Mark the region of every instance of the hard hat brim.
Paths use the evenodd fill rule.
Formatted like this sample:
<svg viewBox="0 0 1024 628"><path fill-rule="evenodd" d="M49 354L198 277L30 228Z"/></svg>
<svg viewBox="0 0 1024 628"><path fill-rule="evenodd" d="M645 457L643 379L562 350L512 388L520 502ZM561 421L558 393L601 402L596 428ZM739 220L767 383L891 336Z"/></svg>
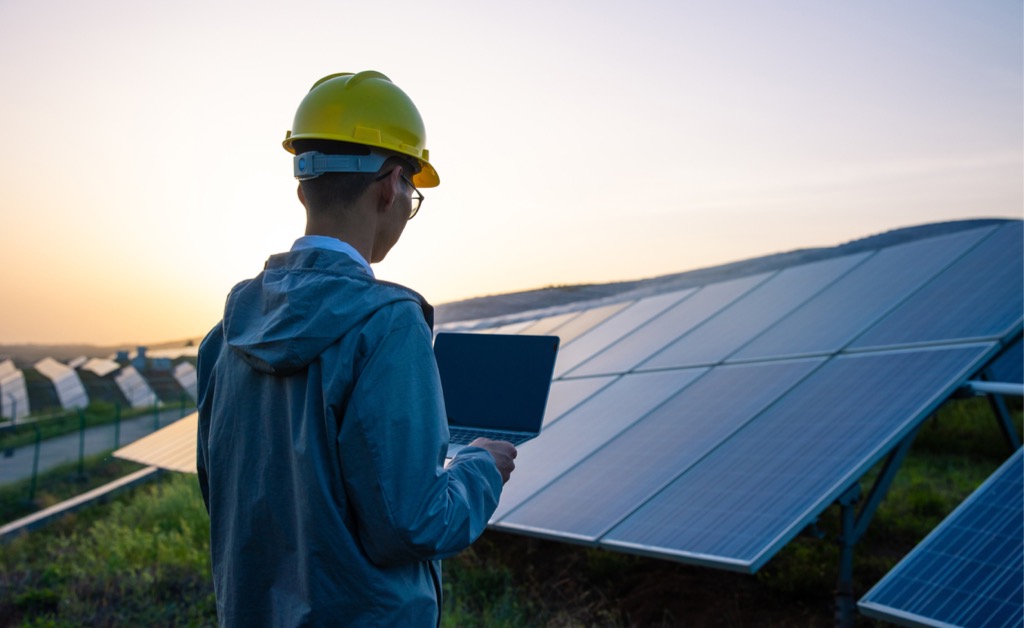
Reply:
<svg viewBox="0 0 1024 628"><path fill-rule="evenodd" d="M421 170L412 177L413 184L418 188L430 188L439 186L439 177L434 168L428 162L418 161L421 165Z"/></svg>

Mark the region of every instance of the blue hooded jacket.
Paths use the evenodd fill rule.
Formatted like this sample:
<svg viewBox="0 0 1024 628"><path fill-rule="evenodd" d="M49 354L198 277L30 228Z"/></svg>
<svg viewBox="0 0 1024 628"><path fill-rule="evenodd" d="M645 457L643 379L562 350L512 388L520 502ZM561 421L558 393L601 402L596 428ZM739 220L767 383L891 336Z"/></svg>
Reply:
<svg viewBox="0 0 1024 628"><path fill-rule="evenodd" d="M223 626L355 625L390 626L435 626L440 620L441 581L439 560L468 547L482 532L499 499L502 481L491 455L481 448L467 448L444 468L448 432L428 321L429 307L411 290L377 281L346 254L320 249L308 249L272 256L260 276L237 285L228 297L223 320L203 341L198 359L199 399L198 471L201 489L211 520L211 549L218 614Z"/></svg>

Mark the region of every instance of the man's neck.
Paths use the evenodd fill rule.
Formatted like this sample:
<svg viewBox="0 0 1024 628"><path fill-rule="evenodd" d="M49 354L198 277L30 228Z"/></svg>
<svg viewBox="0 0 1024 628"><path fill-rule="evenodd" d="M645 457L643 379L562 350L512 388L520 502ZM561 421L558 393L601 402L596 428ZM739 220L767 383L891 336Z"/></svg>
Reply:
<svg viewBox="0 0 1024 628"><path fill-rule="evenodd" d="M372 228L367 225L358 223L346 224L324 224L308 219L304 235L314 235L334 238L351 246L368 262L372 259L374 237Z"/></svg>

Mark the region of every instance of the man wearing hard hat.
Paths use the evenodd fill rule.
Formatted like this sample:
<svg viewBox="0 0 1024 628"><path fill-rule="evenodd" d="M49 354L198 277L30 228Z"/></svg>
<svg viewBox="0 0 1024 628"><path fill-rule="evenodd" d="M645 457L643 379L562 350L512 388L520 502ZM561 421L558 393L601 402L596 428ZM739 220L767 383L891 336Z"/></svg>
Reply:
<svg viewBox="0 0 1024 628"><path fill-rule="evenodd" d="M199 399L198 473L211 524L211 549L218 616L222 625L290 625L430 626L439 624L442 589L439 560L463 550L481 534L514 467L515 448L507 443L480 439L444 466L448 435L438 374L431 347L432 308L414 291L376 280L370 264L383 260L423 202L417 189L438 186L439 178L429 159L422 119L409 97L381 73L329 75L315 84L300 105L283 146L294 155L294 172L307 217L306 231L289 252L271 256L260 274L237 285L228 296L223 319L202 342L198 359Z"/></svg>

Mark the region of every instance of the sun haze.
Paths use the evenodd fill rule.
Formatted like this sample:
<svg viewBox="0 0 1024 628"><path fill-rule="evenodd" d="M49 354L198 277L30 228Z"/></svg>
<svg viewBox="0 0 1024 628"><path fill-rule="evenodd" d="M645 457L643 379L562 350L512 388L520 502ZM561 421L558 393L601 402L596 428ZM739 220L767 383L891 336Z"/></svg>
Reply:
<svg viewBox="0 0 1024 628"><path fill-rule="evenodd" d="M414 99L426 122L431 159L442 178L377 275L418 290L435 303L557 284L643 278L802 247L827 246L909 224L978 217L1023 217L1024 97L1021 3L932 1L831 3L797 1L485 3L463 1L378 5L308 1L300 11L278 2L173 3L43 1L0 4L0 134L0 206L3 218L0 234L0 342L150 342L201 335L219 319L224 297L233 283L256 274L269 254L286 250L304 228L289 156L280 146L298 102L316 79L338 71L382 70Z"/></svg>

